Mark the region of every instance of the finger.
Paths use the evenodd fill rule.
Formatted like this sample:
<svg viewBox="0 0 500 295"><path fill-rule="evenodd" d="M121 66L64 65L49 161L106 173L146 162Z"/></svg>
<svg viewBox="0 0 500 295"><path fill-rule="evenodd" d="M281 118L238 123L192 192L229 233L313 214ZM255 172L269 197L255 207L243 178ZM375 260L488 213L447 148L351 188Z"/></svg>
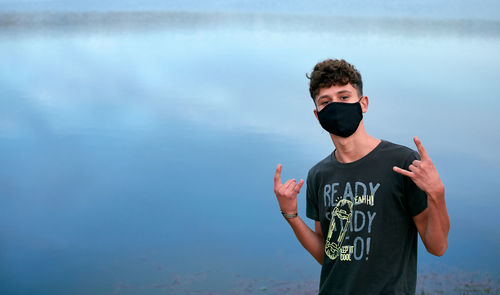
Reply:
<svg viewBox="0 0 500 295"><path fill-rule="evenodd" d="M411 165L414 165L416 167L420 167L421 163L422 162L418 160L414 160Z"/></svg>
<svg viewBox="0 0 500 295"><path fill-rule="evenodd" d="M428 157L428 156L425 149L420 140L416 135L414 138L414 141L416 145L421 158L422 159L427 159Z"/></svg>
<svg viewBox="0 0 500 295"><path fill-rule="evenodd" d="M279 165L277 166L274 178L274 188L276 192L280 187L281 185L281 172L282 166L281 164L277 164Z"/></svg>
<svg viewBox="0 0 500 295"><path fill-rule="evenodd" d="M409 166L409 170L413 172L415 172L418 168L418 167L412 164Z"/></svg>
<svg viewBox="0 0 500 295"><path fill-rule="evenodd" d="M295 185L294 190L298 193L299 193L301 188L304 183L304 180L302 179Z"/></svg>
<svg viewBox="0 0 500 295"><path fill-rule="evenodd" d="M287 181L283 186L285 190L288 190L289 188L293 183L294 186L296 181L295 179L291 179Z"/></svg>
<svg viewBox="0 0 500 295"><path fill-rule="evenodd" d="M414 173L404 169L402 169L398 167L394 166L393 168L393 172L394 171L402 175L412 178L414 175Z"/></svg>

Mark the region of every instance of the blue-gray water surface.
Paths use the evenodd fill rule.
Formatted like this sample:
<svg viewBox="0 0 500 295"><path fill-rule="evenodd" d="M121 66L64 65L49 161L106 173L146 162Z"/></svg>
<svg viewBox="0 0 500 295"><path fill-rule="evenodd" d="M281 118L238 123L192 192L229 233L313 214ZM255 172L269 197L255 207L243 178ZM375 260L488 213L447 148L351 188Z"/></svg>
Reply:
<svg viewBox="0 0 500 295"><path fill-rule="evenodd" d="M499 292L500 228L495 216L500 204L497 195L500 135L497 109L500 105L500 27L497 20L478 20L372 17L364 24L352 16L314 17L296 14L171 12L127 12L114 13L88 12L81 14L3 12L0 24L0 165L0 293L8 294L315 294L320 267L300 245L281 215L273 191L273 174L277 163L283 163L283 178L305 178L309 168L335 148L315 119L306 76L317 61L327 58L344 58L357 66L364 78L364 92L371 101L363 122L371 135L415 148L411 137L418 134L446 184L446 199L451 222L448 252L442 257L431 256L419 245L419 291L473 292L461 283L466 280L476 289ZM305 189L299 194L299 214L305 216Z"/></svg>

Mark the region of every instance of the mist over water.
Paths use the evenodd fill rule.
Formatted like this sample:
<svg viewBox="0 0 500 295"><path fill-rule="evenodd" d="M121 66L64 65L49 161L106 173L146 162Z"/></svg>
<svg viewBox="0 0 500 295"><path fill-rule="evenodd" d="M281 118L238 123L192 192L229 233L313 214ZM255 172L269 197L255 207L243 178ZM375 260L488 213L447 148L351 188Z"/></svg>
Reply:
<svg viewBox="0 0 500 295"><path fill-rule="evenodd" d="M438 169L446 186L448 209L452 223L448 252L437 259L419 248L419 289L426 288L433 274L443 280L447 276L483 281L490 277L497 291L500 272L497 262L500 231L494 219L499 203L495 193L498 179L500 132L496 110L499 106L500 30L498 19L482 18L370 16L362 22L352 15L333 17L318 14L315 18L296 12L155 10L139 11L38 11L10 9L0 13L0 162L0 289L1 293L60 294L188 294L258 294L288 294L290 289L303 295L317 287L320 267L300 245L280 215L271 184L277 162L283 164L283 178L305 178L309 168L334 150L330 138L316 122L305 76L320 59L345 58L361 71L370 105L363 122L371 135L415 148L411 138L418 134ZM305 218L305 189L299 196L299 214Z"/></svg>
<svg viewBox="0 0 500 295"><path fill-rule="evenodd" d="M500 34L500 20L482 19L452 19L424 17L425 18L385 16L366 16L361 23L358 16L342 15L329 15L287 14L272 12L263 13L249 12L214 12L180 11L109 11L59 12L1 12L0 29L6 33L43 33L52 32L59 33L68 31L72 33L79 32L104 32L113 33L126 31L163 30L201 30L242 29L260 31L275 31L287 34L301 32L342 32L342 34L370 34L414 37L418 36L447 37L490 37L497 38Z"/></svg>

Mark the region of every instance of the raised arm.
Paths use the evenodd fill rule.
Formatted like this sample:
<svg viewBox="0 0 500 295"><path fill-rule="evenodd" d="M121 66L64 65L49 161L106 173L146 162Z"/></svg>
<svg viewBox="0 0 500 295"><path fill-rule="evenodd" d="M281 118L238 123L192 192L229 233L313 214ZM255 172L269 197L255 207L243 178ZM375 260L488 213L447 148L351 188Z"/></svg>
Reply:
<svg viewBox="0 0 500 295"><path fill-rule="evenodd" d="M409 171L398 167L393 168L394 171L411 178L416 185L427 194L428 200L428 207L422 212L413 218L421 238L428 252L434 255L441 256L444 254L448 246L448 235L450 227L450 221L446 207L445 196L445 188L434 165L418 137L414 137L414 141L420 154L421 160L416 160L408 167Z"/></svg>
<svg viewBox="0 0 500 295"><path fill-rule="evenodd" d="M296 179L291 179L282 184L281 181L281 173L282 165L278 164L274 178L274 191L278 201L281 211L284 215L285 218L292 228L297 238L304 248L322 265L324 249L324 243L320 225L320 224L317 220L315 226L315 231L312 231L297 214L297 196L304 182L302 179L297 183Z"/></svg>

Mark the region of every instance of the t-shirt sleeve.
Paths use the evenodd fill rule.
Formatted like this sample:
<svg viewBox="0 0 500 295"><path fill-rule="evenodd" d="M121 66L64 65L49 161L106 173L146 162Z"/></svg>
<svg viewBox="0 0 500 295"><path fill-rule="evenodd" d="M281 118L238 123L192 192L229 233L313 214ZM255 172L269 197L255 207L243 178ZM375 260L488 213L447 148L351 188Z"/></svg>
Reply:
<svg viewBox="0 0 500 295"><path fill-rule="evenodd" d="M319 217L318 199L317 192L313 183L314 181L312 173L309 171L306 182L307 187L306 194L306 216L311 219L318 221L320 220Z"/></svg>
<svg viewBox="0 0 500 295"><path fill-rule="evenodd" d="M404 190L406 198L408 209L409 214L413 217L417 215L423 211L427 208L427 197L426 193L419 188L413 181L411 178L404 176ZM408 170L411 163L415 160L420 160L420 157L418 153L413 151L405 163L405 167L403 168Z"/></svg>

